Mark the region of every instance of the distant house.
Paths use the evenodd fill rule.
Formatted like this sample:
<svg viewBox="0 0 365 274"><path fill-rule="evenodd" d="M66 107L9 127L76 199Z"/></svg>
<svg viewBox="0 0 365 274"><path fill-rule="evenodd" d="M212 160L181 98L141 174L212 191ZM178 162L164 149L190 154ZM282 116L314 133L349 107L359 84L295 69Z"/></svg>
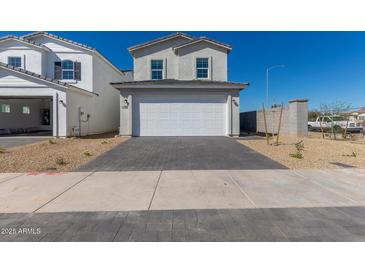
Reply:
<svg viewBox="0 0 365 274"><path fill-rule="evenodd" d="M240 132L240 104L239 95L240 91L247 87L247 83L228 82L227 56L233 48L229 45L206 37L193 37L184 33L174 33L174 34L143 43L129 48L129 52L133 56L134 66L134 77L133 81L116 82L111 84L120 91L121 112L120 135L137 136L238 136Z"/></svg>
<svg viewBox="0 0 365 274"><path fill-rule="evenodd" d="M358 120L365 121L365 107L364 107L362 108L361 108L357 110L350 113L349 116L350 120Z"/></svg>
<svg viewBox="0 0 365 274"><path fill-rule="evenodd" d="M117 130L119 126L119 92L111 86L110 82L132 80L132 73L121 71L105 57L95 49L88 46L44 32L35 32L22 37L10 36L0 38L0 134L32 133L53 135L62 137L94 134Z"/></svg>

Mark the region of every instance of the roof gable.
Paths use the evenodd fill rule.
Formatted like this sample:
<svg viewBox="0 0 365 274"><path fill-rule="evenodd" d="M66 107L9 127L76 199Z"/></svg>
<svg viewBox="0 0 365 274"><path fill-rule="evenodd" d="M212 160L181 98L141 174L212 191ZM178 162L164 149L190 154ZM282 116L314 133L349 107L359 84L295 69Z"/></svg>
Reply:
<svg viewBox="0 0 365 274"><path fill-rule="evenodd" d="M183 44L177 46L173 48L173 49L176 53L179 49L191 46L195 44L203 42L214 45L227 50L227 52L229 52L233 49L232 48L230 45L211 39L206 37L200 37L200 38L189 41Z"/></svg>
<svg viewBox="0 0 365 274"><path fill-rule="evenodd" d="M176 33L175 33L165 36L152 40L136 45L128 48L128 51L131 53L137 50L151 46L167 41L178 38L184 38L190 41L195 39L191 36L187 34L179 32L178 32Z"/></svg>

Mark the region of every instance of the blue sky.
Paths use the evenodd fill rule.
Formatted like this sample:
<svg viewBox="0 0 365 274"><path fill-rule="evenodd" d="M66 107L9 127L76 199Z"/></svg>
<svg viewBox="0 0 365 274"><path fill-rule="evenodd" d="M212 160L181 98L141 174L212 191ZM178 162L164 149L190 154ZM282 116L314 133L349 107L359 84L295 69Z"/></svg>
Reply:
<svg viewBox="0 0 365 274"><path fill-rule="evenodd" d="M285 64L286 68L271 70L270 75L270 102L275 103L285 102L293 98L309 98L310 108L318 108L321 103L332 103L336 101L343 101L354 107L360 107L365 106L365 32L186 32L192 35L210 37L232 45L233 49L229 56L229 81L250 82L250 87L241 93L241 111L252 110L259 108L265 97L265 71L268 66L278 64ZM121 69L133 69L132 59L127 50L129 46L172 33L170 32L49 32L95 47ZM6 32L2 31L0 36L9 34L22 35L29 32Z"/></svg>

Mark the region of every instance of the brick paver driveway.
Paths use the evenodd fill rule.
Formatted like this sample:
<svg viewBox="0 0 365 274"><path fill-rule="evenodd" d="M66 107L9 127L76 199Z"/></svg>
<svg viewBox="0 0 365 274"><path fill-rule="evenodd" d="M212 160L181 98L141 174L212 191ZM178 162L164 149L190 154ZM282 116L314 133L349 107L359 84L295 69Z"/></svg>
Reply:
<svg viewBox="0 0 365 274"><path fill-rule="evenodd" d="M238 143L235 139L226 137L139 137L137 138L132 138L78 169L78 171L135 171L168 170L211 170L260 169L285 169L286 167L262 155L243 145Z"/></svg>

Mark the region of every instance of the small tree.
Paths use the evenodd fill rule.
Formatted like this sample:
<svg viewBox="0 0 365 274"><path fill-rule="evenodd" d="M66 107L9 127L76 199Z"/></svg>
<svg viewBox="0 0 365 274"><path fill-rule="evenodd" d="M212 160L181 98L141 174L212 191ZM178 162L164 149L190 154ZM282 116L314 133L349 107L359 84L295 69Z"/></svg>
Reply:
<svg viewBox="0 0 365 274"><path fill-rule="evenodd" d="M347 102L339 101L335 101L335 102L327 104L325 104L321 103L320 108L321 115L330 116L339 115L343 115L351 109L351 105L346 103ZM337 132L338 134L340 132L344 134L344 138L346 138L347 127L348 123L348 116L346 115L345 114L347 121L345 130L342 130L342 128L334 123L333 121L331 124L331 132L335 140L336 140L337 136Z"/></svg>

